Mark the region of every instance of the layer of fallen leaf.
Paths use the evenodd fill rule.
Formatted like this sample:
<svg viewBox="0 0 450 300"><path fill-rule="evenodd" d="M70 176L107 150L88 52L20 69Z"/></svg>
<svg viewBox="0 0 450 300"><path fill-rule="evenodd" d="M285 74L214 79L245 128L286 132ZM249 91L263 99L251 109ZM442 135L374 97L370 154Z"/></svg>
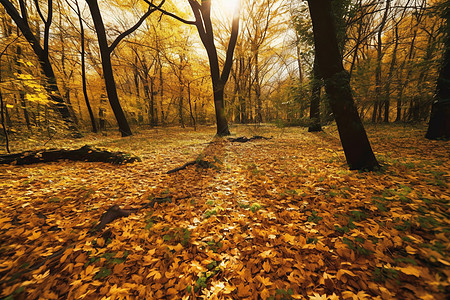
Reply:
<svg viewBox="0 0 450 300"><path fill-rule="evenodd" d="M273 139L234 144L225 139L212 139L214 128L204 128L197 132L175 129L141 132L130 138L109 137L95 140L90 136L92 144L137 154L145 160L130 165L116 166L104 163L70 162L0 167L0 295L9 299L163 299L392 299L444 299L449 293L449 193L450 142L424 140L424 128L392 126L370 127L368 131L375 152L383 167L382 171L363 173L348 170L335 128L331 127L322 133L311 134L300 128L288 128L240 126L232 129L236 136L262 135ZM130 216L118 219L108 225L103 232L91 233L102 214L113 205L137 211ZM210 168L192 166L168 176L167 171L199 158L210 163ZM148 205L154 198L165 199L152 207Z"/></svg>

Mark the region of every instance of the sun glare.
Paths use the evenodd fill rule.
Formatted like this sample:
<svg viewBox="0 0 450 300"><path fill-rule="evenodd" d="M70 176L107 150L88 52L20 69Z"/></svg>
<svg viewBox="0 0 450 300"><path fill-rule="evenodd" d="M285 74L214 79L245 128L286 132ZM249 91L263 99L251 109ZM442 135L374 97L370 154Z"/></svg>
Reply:
<svg viewBox="0 0 450 300"><path fill-rule="evenodd" d="M242 0L215 0L218 2L220 9L223 9L224 13L227 14L232 15L234 12L238 7L239 3Z"/></svg>

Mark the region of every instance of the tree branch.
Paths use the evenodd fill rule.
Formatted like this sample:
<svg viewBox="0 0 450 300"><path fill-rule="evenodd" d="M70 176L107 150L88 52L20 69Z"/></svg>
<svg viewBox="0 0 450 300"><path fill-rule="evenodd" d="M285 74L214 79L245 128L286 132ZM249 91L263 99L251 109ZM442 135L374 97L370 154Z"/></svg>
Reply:
<svg viewBox="0 0 450 300"><path fill-rule="evenodd" d="M127 36L132 33L140 27L140 26L145 20L148 16L156 10L156 9L151 7L154 6L154 5L146 0L143 0L149 4L149 7L146 13L140 18L136 24L124 32L120 34L108 48L109 53L111 53L117 46L120 42L122 40ZM154 7L159 7L163 5L165 1L166 0L163 0L159 5Z"/></svg>
<svg viewBox="0 0 450 300"><path fill-rule="evenodd" d="M239 28L239 18L240 10L238 9L237 8L233 15L231 34L226 54L226 59L223 68L221 76L221 81L225 83L228 80L229 76L232 66L234 50L236 45L238 36Z"/></svg>
<svg viewBox="0 0 450 300"><path fill-rule="evenodd" d="M186 20L180 17L161 8L161 4L157 6L155 5L151 2L147 0L144 0L149 6L154 8L162 13L175 19L189 25L195 25L196 23L196 21L192 21Z"/></svg>
<svg viewBox="0 0 450 300"><path fill-rule="evenodd" d="M19 4L22 15L22 17L23 21L27 24L28 27L28 15L26 7L26 5L23 0L19 0Z"/></svg>
<svg viewBox="0 0 450 300"><path fill-rule="evenodd" d="M40 16L41 20L45 23L44 24L47 22L43 15L42 10L41 12L40 6L38 2L38 0L34 0L34 3L39 16Z"/></svg>
<svg viewBox="0 0 450 300"><path fill-rule="evenodd" d="M21 17L18 11L10 1L6 0L0 0L0 2L4 7L6 11L11 17L24 36L30 44L37 55L39 55L43 50L31 30L27 21L27 15L26 8L22 6L24 0L19 0L22 12L23 17Z"/></svg>
<svg viewBox="0 0 450 300"><path fill-rule="evenodd" d="M49 39L50 27L52 22L53 12L52 4L52 0L48 0L48 13L47 20L44 20L43 18L44 26L44 45L43 43L44 50L47 54L48 56L49 46Z"/></svg>

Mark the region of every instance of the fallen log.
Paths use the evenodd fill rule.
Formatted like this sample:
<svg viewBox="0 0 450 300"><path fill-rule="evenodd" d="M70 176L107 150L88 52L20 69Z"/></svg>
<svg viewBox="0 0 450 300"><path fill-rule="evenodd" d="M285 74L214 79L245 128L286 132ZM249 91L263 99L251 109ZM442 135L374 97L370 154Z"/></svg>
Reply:
<svg viewBox="0 0 450 300"><path fill-rule="evenodd" d="M231 142L238 142L243 143L248 142L254 140L262 139L267 140L271 139L261 136L254 136L250 138L248 138L244 136L241 137L235 138L229 138L228 140Z"/></svg>
<svg viewBox="0 0 450 300"><path fill-rule="evenodd" d="M20 153L0 155L0 164L6 164L25 165L46 162L52 162L60 160L64 160L96 162L103 162L117 164L131 163L137 161L141 161L140 158L124 152L112 152L105 150L100 150L90 146L86 145L78 149L73 150L65 149L46 149L34 151L25 151Z"/></svg>

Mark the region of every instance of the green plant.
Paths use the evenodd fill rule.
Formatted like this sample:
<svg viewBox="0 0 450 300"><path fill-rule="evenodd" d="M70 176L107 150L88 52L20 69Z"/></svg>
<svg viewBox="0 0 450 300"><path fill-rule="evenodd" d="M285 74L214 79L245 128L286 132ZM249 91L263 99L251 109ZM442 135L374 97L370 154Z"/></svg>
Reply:
<svg viewBox="0 0 450 300"><path fill-rule="evenodd" d="M163 241L172 242L170 243L176 244L180 243L181 245L185 246L189 243L191 234L190 235L190 231L186 228L183 228L177 227L172 229L166 228L162 230L168 231L167 232L163 237Z"/></svg>
<svg viewBox="0 0 450 300"><path fill-rule="evenodd" d="M278 299L281 300L289 300L294 299L292 296L294 293L292 289L290 288L286 290L282 289L277 289L275 293L275 296L271 296L267 299L272 300Z"/></svg>
<svg viewBox="0 0 450 300"><path fill-rule="evenodd" d="M221 271L220 266L220 262L218 261L213 261L207 265L207 269L209 269L205 272L202 272L198 278L197 279L193 287L194 292L196 293L204 288L206 288L208 280L213 277ZM192 292L192 287L190 284L187 288L187 292L190 293Z"/></svg>
<svg viewBox="0 0 450 300"><path fill-rule="evenodd" d="M217 215L217 209L213 208L215 209L207 210L204 212L204 218L209 218L214 215Z"/></svg>
<svg viewBox="0 0 450 300"><path fill-rule="evenodd" d="M382 267L380 268L376 267L373 273L373 275L374 281L383 283L388 279L394 279L398 278L398 271L394 269Z"/></svg>
<svg viewBox="0 0 450 300"><path fill-rule="evenodd" d="M311 216L308 216L307 221L309 222L313 222L317 224L318 222L319 221L323 219L323 218L317 215L317 211L312 211L312 212Z"/></svg>
<svg viewBox="0 0 450 300"><path fill-rule="evenodd" d="M100 269L100 271L98 271L94 277L94 279L101 279L105 278L111 274L112 272L112 270L108 268L103 267L103 268Z"/></svg>
<svg viewBox="0 0 450 300"><path fill-rule="evenodd" d="M365 249L362 245L364 244L365 240L364 238L360 237L355 237L354 240L350 240L349 238L345 237L343 239L343 243L347 245L348 248L352 250L356 253L363 255L369 255L373 252L371 250Z"/></svg>
<svg viewBox="0 0 450 300"><path fill-rule="evenodd" d="M261 208L261 205L257 203L253 203L250 207L250 210L254 213Z"/></svg>

